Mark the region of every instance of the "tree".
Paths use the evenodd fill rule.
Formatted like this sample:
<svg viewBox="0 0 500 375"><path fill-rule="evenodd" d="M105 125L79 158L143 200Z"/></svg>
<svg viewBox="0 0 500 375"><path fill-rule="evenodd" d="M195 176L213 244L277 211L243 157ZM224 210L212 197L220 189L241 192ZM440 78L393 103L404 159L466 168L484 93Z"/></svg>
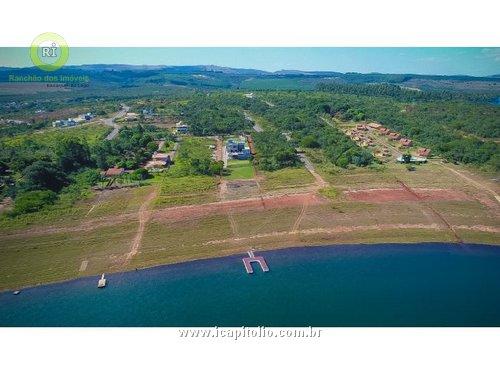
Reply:
<svg viewBox="0 0 500 375"><path fill-rule="evenodd" d="M210 173L213 175L219 175L222 173L224 166L224 162L222 161L215 161L210 164Z"/></svg>
<svg viewBox="0 0 500 375"><path fill-rule="evenodd" d="M348 164L349 166L349 162L347 158L348 157L343 156L337 159L336 165L342 168L347 168Z"/></svg>
<svg viewBox="0 0 500 375"><path fill-rule="evenodd" d="M138 168L138 169L134 171L131 175L132 180L145 180L151 177L151 175L148 170L147 170L144 168Z"/></svg>
<svg viewBox="0 0 500 375"><path fill-rule="evenodd" d="M31 165L24 169L23 173L22 173L24 181L24 190L46 190L59 191L67 182L65 176L58 166L52 163L45 161L36 161Z"/></svg>
<svg viewBox="0 0 500 375"><path fill-rule="evenodd" d="M314 136L312 135L308 135L303 138L302 137L301 145L302 147L309 148L317 148L320 146L318 142Z"/></svg>
<svg viewBox="0 0 500 375"><path fill-rule="evenodd" d="M407 164L411 162L411 156L412 158L411 154L407 153L406 153L402 155L402 159L405 164Z"/></svg>
<svg viewBox="0 0 500 375"><path fill-rule="evenodd" d="M63 171L68 172L76 171L84 167L91 165L91 161L90 152L88 146L74 139L69 138L65 139L57 145L56 152L57 158L58 156L58 161Z"/></svg>

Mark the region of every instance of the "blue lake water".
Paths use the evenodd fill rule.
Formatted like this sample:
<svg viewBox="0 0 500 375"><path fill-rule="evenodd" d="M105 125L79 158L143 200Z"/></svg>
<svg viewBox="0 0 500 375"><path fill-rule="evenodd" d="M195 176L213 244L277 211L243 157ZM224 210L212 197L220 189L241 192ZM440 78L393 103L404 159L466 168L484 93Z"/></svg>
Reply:
<svg viewBox="0 0 500 375"><path fill-rule="evenodd" d="M252 275L246 274L241 260L243 255L191 262L117 274L107 274L108 286L102 290L97 288L98 276L26 289L16 296L10 292L0 293L0 326L268 326L500 326L500 246L431 243L426 244L341 245L287 249L257 253L265 256L271 272L263 273L254 266L256 272Z"/></svg>

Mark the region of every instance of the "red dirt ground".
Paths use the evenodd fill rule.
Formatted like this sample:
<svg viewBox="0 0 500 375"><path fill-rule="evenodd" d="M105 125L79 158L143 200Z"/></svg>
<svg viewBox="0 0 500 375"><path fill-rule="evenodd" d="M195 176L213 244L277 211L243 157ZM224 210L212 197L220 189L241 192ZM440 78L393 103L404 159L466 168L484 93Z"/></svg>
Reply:
<svg viewBox="0 0 500 375"><path fill-rule="evenodd" d="M358 190L348 191L344 193L349 200L378 203L398 201L417 201L421 200L426 201L463 201L472 199L468 195L463 192L447 189L411 189L415 194L408 190L403 188L399 189L378 189Z"/></svg>
<svg viewBox="0 0 500 375"><path fill-rule="evenodd" d="M229 210L233 213L238 212L244 212L254 210L259 210L301 206L304 204L313 205L325 203L325 199L313 193L275 196L219 202L189 206L173 207L155 211L153 215L153 220L166 221L176 221L186 219L200 218L206 216L214 214L226 214Z"/></svg>

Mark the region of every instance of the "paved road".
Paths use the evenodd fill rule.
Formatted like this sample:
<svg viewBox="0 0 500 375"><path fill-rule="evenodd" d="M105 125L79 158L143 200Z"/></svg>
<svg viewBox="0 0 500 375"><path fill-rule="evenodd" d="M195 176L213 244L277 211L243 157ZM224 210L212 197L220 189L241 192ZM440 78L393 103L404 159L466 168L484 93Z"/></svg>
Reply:
<svg viewBox="0 0 500 375"><path fill-rule="evenodd" d="M113 117L104 119L102 119L103 123L108 126L113 127L113 130L107 135L106 140L111 140L116 137L121 127L121 126L117 124L114 122L116 118L123 117L129 110L131 108L123 104L121 104L121 110L113 115Z"/></svg>

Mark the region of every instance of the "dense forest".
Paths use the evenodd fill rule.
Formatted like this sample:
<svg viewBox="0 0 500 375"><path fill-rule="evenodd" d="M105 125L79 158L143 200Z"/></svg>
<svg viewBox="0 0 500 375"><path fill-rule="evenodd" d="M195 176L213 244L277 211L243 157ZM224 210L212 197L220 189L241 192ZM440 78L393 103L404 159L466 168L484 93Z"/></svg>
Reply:
<svg viewBox="0 0 500 375"><path fill-rule="evenodd" d="M110 141L102 140L110 129L97 126L89 126L64 132L56 131L13 137L5 137L0 140L0 197L10 196L15 199L15 209L9 214L14 215L36 211L46 205L54 203L61 195L76 201L90 187L96 184L101 179L100 170L116 165L132 169L137 168L150 157L157 147L155 140L171 138L170 133L150 125L139 125L134 127L123 127L116 138Z"/></svg>
<svg viewBox="0 0 500 375"><path fill-rule="evenodd" d="M245 118L240 108L231 103L231 96L223 93L201 93L193 94L179 109L179 115L190 127L190 131L195 135L201 136L214 135L233 134L241 132L249 128L250 124Z"/></svg>
<svg viewBox="0 0 500 375"><path fill-rule="evenodd" d="M258 114L274 125L282 132L289 132L298 145L308 148L322 148L330 161L340 167L344 168L351 164L358 166L367 166L373 161L372 155L367 151L361 148L346 135L337 129L325 123L320 117L327 108L323 103L309 100L307 95L302 96L288 93L273 96L272 100L275 105L271 106L254 100L249 107L252 112ZM265 142L265 137L256 137L256 144L259 148L259 142Z"/></svg>
<svg viewBox="0 0 500 375"><path fill-rule="evenodd" d="M258 133L255 133L253 139L255 143L257 151L256 162L261 170L271 171L287 167L291 167L300 165L300 161L296 153L294 148L279 131L266 131Z"/></svg>
<svg viewBox="0 0 500 375"><path fill-rule="evenodd" d="M462 101L444 101L405 102L388 97L340 94L325 92L308 93L302 92L270 92L265 94L265 99L276 106L265 108L261 103L251 108L270 120L285 129L305 134L316 127L320 116L335 117L343 121L376 121L412 139L422 146L432 148L434 153L454 162L473 164L487 169L500 170L500 146L492 138L500 138L500 107L483 104L474 104Z"/></svg>
<svg viewBox="0 0 500 375"><path fill-rule="evenodd" d="M338 83L319 83L317 87L319 91L332 92L339 94L348 94L374 96L388 97L403 101L424 101L447 100L462 100L480 103L491 102L495 95L491 94L477 93L471 93L452 91L440 90L424 91L395 84L385 83L368 84L354 83L350 84Z"/></svg>

